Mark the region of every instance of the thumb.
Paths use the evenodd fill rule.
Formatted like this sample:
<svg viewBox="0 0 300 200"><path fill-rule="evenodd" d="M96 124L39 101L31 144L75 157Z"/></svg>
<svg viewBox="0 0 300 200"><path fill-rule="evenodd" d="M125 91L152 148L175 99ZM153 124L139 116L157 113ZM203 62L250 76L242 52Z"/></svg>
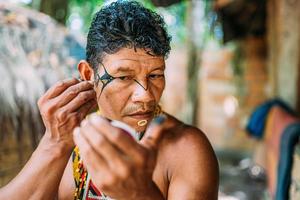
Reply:
<svg viewBox="0 0 300 200"><path fill-rule="evenodd" d="M148 149L155 149L157 148L162 137L161 137L164 130L164 122L165 122L167 118L166 115L159 115L153 119L151 123L147 129L143 138L141 139L140 144L147 148Z"/></svg>

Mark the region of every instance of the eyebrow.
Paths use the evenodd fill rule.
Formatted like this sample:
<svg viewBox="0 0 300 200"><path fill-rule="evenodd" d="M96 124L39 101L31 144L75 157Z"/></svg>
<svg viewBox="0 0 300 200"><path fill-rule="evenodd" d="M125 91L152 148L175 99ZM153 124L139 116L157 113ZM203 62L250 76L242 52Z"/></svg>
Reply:
<svg viewBox="0 0 300 200"><path fill-rule="evenodd" d="M165 65L160 65L162 66L159 66L153 69L152 71L159 70L165 70Z"/></svg>
<svg viewBox="0 0 300 200"><path fill-rule="evenodd" d="M124 72L135 72L135 70L129 67L124 66L120 66L113 70L113 73ZM161 70L165 70L165 65L160 65L162 66L158 66L151 70L152 71Z"/></svg>
<svg viewBox="0 0 300 200"><path fill-rule="evenodd" d="M134 71L134 70L128 67L119 67L114 71L117 72L130 72Z"/></svg>

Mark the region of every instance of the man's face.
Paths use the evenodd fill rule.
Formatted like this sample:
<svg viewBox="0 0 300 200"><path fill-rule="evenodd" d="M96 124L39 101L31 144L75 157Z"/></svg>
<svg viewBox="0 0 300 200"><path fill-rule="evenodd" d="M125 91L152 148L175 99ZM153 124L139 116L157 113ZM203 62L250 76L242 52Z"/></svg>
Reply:
<svg viewBox="0 0 300 200"><path fill-rule="evenodd" d="M155 108L160 99L165 86L164 70L165 66L164 58L160 56L158 57L147 54L145 50L141 49L136 50L127 48L124 48L114 54L109 54L105 55L102 63L98 67L98 75L94 73L94 79L96 83L95 88L97 96L97 101L102 115L108 118L125 122L137 131L145 131L147 124L142 126L138 125L141 120L145 120L149 123L153 117ZM104 74L114 77L111 81L96 81L101 77L105 77Z"/></svg>

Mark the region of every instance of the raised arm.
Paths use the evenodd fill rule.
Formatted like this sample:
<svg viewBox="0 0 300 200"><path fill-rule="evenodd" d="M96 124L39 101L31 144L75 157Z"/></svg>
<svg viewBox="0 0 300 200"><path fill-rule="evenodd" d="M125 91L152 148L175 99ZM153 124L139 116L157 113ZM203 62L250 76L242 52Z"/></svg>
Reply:
<svg viewBox="0 0 300 200"><path fill-rule="evenodd" d="M80 82L74 78L56 84L52 87L42 96L38 102L39 109L45 125L46 131L38 146L25 166L17 176L7 185L0 189L0 199L8 199L12 200L17 199L49 199L53 200L57 197L58 189L65 168L74 146L72 135L73 130L96 104L95 97L95 93L93 90L93 85L89 82Z"/></svg>

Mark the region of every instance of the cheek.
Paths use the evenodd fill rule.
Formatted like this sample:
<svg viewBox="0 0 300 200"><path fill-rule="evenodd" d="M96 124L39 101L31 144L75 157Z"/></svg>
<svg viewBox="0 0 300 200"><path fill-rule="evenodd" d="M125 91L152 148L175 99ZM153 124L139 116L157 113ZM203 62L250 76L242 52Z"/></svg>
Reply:
<svg viewBox="0 0 300 200"><path fill-rule="evenodd" d="M165 80L161 81L159 84L155 84L152 90L152 94L153 94L156 100L156 102L159 102L160 99L164 90L165 86Z"/></svg>
<svg viewBox="0 0 300 200"><path fill-rule="evenodd" d="M101 95L98 99L98 104L100 108L102 115L104 115L106 117L113 119L119 119L122 111L126 104L128 99L128 95L124 91L122 92L119 90L117 90L108 86L104 89Z"/></svg>

